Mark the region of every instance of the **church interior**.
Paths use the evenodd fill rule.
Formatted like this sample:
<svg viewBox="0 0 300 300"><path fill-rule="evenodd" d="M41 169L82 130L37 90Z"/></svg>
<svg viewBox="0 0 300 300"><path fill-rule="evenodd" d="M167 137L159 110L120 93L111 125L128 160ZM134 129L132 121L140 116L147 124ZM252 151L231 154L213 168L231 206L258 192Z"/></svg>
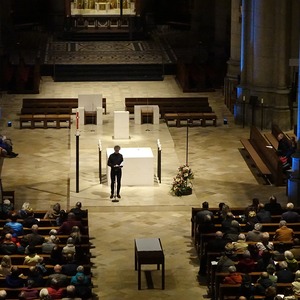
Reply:
<svg viewBox="0 0 300 300"><path fill-rule="evenodd" d="M267 203L273 194L284 208L289 201L299 208L300 191L299 164L296 156L287 172L276 153L276 133L283 132L286 138L297 137L298 115L300 5L297 0L282 1L261 0L257 1L165 0L73 0L58 1L52 0L0 0L0 115L1 135L12 139L15 158L1 158L1 171L0 175L2 200L13 190L14 210L20 210L24 202L29 202L34 211L46 211L58 202L68 212L79 200L88 212L88 231L90 246L90 272L93 295L91 299L226 299L213 291L210 277L198 274L201 257L191 233L192 208L201 208L205 200L215 210L222 201L232 208L245 208L257 197L261 203ZM152 149L152 183L145 185L123 183L118 202L110 200L109 169L107 165L108 150L116 145L122 148ZM100 121L95 113L88 117L73 108L65 119L57 121L59 112L46 121L34 111L25 113L25 99L32 103L57 101L65 99L80 101L80 95L101 95ZM135 264L138 255L137 240L148 239L160 240L164 256L164 265L159 269L153 264L142 265L140 284ZM133 110L128 114L127 99L145 99L143 105L149 109L155 99L173 99L172 111L167 110L163 118L163 105L159 106L161 114L157 124L152 110L141 114L141 122L137 123ZM193 175L188 183L192 191L187 195L174 193L174 184L179 167L188 165ZM116 123L117 115L125 112L128 117L118 130L129 129L125 136L117 137ZM128 176L136 183L145 176L146 166L142 164ZM189 107L190 98L207 99L210 110L201 112L202 103ZM228 295L238 300L240 294L235 290ZM126 158L123 169L123 181L126 176ZM18 299L9 295L8 299Z"/></svg>

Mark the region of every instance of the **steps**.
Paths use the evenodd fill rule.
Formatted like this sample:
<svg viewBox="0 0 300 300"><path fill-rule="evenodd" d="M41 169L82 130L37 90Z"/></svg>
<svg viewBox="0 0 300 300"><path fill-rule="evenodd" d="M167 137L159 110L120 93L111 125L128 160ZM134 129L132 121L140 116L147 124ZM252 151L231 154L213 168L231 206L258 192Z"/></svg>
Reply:
<svg viewBox="0 0 300 300"><path fill-rule="evenodd" d="M81 64L79 65L56 65L54 71L53 77L55 82L92 81L159 81L163 80L163 66L160 64L134 64L94 65L87 65Z"/></svg>

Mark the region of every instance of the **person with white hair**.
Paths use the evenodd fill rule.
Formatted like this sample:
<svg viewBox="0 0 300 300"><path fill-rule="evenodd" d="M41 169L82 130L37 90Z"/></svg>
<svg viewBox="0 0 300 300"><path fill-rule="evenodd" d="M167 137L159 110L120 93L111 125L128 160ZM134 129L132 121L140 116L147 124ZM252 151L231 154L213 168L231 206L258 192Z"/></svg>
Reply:
<svg viewBox="0 0 300 300"><path fill-rule="evenodd" d="M235 253L239 254L243 254L248 248L248 243L246 242L246 238L245 234L241 233L238 236L238 238L236 242L233 242L234 249Z"/></svg>
<svg viewBox="0 0 300 300"><path fill-rule="evenodd" d="M275 231L274 240L277 241L286 242L293 241L294 236L294 232L292 228L290 228L287 226L287 222L285 220L281 220L279 223L279 228Z"/></svg>
<svg viewBox="0 0 300 300"><path fill-rule="evenodd" d="M268 232L263 232L262 235L262 241L256 243L256 247L258 248L260 254L264 251L272 251L274 250L274 246L273 242L270 241L270 236Z"/></svg>
<svg viewBox="0 0 300 300"><path fill-rule="evenodd" d="M39 295L39 299L42 300L51 300L51 297L50 296L47 288L42 288L40 291Z"/></svg>
<svg viewBox="0 0 300 300"><path fill-rule="evenodd" d="M258 223L257 222L254 226L254 229L248 232L246 236L246 240L249 241L258 242L262 242L263 238L262 231L262 224Z"/></svg>
<svg viewBox="0 0 300 300"><path fill-rule="evenodd" d="M32 246L42 245L44 241L44 237L43 236L39 234L39 226L36 224L35 224L31 226L31 233L25 235L21 241L21 244L25 247L29 245Z"/></svg>
<svg viewBox="0 0 300 300"><path fill-rule="evenodd" d="M2 300L6 299L7 295L7 292L3 289L1 290L0 291L0 300L1 300L4 299Z"/></svg>
<svg viewBox="0 0 300 300"><path fill-rule="evenodd" d="M282 213L281 218L281 220L284 220L289 223L296 223L300 221L300 215L295 211L294 210L294 204L292 202L288 202L286 206L286 212Z"/></svg>
<svg viewBox="0 0 300 300"><path fill-rule="evenodd" d="M287 251L284 252L285 261L286 261L288 265L288 269L292 271L292 272L296 272L298 269L298 262L294 257L293 253L292 252L287 250Z"/></svg>
<svg viewBox="0 0 300 300"><path fill-rule="evenodd" d="M295 278L293 282L292 283L292 289L294 293L296 296L300 296L300 270L297 270L295 273Z"/></svg>
<svg viewBox="0 0 300 300"><path fill-rule="evenodd" d="M240 273L237 273L236 268L235 266L230 266L229 268L228 266L229 275L224 277L223 283L230 284L241 284L242 282L242 277Z"/></svg>

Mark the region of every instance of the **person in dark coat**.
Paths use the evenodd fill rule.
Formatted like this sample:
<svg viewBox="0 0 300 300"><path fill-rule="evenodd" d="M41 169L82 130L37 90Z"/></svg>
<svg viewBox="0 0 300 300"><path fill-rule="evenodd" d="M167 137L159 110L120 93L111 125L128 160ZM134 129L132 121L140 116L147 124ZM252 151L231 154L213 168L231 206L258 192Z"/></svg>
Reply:
<svg viewBox="0 0 300 300"><path fill-rule="evenodd" d="M281 220L285 220L288 223L296 223L300 221L300 216L297 212L293 210L294 208L294 204L290 202L286 205L287 212L282 213L281 218Z"/></svg>
<svg viewBox="0 0 300 300"><path fill-rule="evenodd" d="M281 204L277 202L277 198L273 195L269 198L269 203L266 203L265 206L265 210L269 211L271 214L272 215L278 215L282 214L282 209Z"/></svg>
<svg viewBox="0 0 300 300"><path fill-rule="evenodd" d="M294 273L288 269L288 265L286 261L281 261L278 263L279 269L275 274L277 277L277 282L280 283L291 283L294 281L294 277L295 277Z"/></svg>
<svg viewBox="0 0 300 300"><path fill-rule="evenodd" d="M258 211L256 215L257 219L258 219L259 223L270 223L272 222L271 213L267 210L265 210L264 206L265 207L263 203L260 203L258 207Z"/></svg>
<svg viewBox="0 0 300 300"><path fill-rule="evenodd" d="M77 221L74 213L70 212L69 214L68 212L68 217L66 221L62 223L62 224L58 230L58 234L66 235L70 235L72 231L73 226L78 226L82 235L84 232L84 228L81 222L81 221L78 220Z"/></svg>
<svg viewBox="0 0 300 300"><path fill-rule="evenodd" d="M115 182L117 179L117 198L121 198L120 194L121 182L122 173L123 161L123 157L121 153L119 153L119 152L121 148L117 144L114 148L114 153L113 153L109 156L107 164L111 169L110 175L111 181L111 193L110 198L112 199L114 195Z"/></svg>

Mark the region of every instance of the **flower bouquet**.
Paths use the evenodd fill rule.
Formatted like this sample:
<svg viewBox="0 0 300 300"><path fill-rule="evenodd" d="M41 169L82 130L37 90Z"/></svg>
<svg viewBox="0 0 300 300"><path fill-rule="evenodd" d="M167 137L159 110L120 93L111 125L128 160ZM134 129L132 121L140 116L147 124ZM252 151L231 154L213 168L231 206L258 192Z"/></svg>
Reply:
<svg viewBox="0 0 300 300"><path fill-rule="evenodd" d="M171 191L174 195L179 196L186 195L190 195L192 192L192 184L191 179L193 179L194 175L191 169L188 165L183 165L178 168L178 172L176 176L175 176L172 184Z"/></svg>

